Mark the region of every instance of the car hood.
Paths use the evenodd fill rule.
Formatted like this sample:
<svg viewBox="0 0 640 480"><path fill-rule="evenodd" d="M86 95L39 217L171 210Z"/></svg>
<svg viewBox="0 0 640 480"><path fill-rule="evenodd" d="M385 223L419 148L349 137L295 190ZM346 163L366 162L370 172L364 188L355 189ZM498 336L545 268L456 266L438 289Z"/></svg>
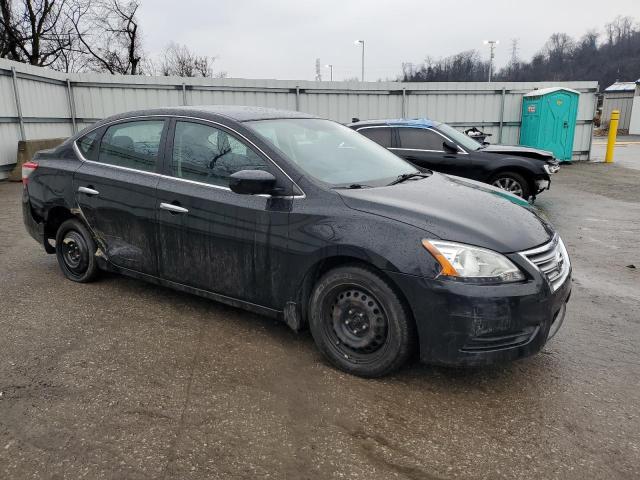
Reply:
<svg viewBox="0 0 640 480"><path fill-rule="evenodd" d="M425 230L431 237L484 247L503 253L522 251L538 246L550 240L554 233L553 228L525 201L511 194L485 184L462 178L434 173L429 177L416 180L410 180L395 185L375 188L338 190L346 205L353 209L401 221Z"/></svg>
<svg viewBox="0 0 640 480"><path fill-rule="evenodd" d="M500 154L521 156L531 158L548 161L554 159L554 156L552 152L524 146L494 145L486 145L479 151L483 152Z"/></svg>

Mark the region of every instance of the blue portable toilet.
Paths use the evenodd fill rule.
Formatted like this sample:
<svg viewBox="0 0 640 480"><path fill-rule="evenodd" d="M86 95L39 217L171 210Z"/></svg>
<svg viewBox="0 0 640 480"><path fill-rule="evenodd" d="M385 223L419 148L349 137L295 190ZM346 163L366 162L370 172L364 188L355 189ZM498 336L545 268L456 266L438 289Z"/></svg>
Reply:
<svg viewBox="0 0 640 480"><path fill-rule="evenodd" d="M552 87L532 91L523 97L521 130L520 131L520 145L534 147L553 152L555 157L561 161L571 161L576 126L579 92L570 88Z"/></svg>

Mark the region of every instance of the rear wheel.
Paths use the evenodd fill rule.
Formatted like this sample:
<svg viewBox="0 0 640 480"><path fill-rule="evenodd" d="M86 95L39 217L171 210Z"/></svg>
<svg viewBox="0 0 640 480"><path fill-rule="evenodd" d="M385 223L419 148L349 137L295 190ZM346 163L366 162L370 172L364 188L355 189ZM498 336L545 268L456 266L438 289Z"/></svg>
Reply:
<svg viewBox="0 0 640 480"><path fill-rule="evenodd" d="M531 190L529 182L520 174L515 172L501 172L492 178L491 183L492 185L509 192L522 198L527 199L531 196Z"/></svg>
<svg viewBox="0 0 640 480"><path fill-rule="evenodd" d="M316 344L320 350L331 363L340 369L352 374L365 377L379 377L392 372L400 367L406 362L413 350L416 338L413 322L402 301L385 279L372 270L358 266L347 266L331 270L320 279L313 290L310 301L310 328Z"/></svg>
<svg viewBox="0 0 640 480"><path fill-rule="evenodd" d="M98 271L98 267L95 257L96 245L88 229L78 219L69 219L62 223L59 228L56 235L56 256L60 267L64 275L70 280L83 283L88 282L94 279Z"/></svg>

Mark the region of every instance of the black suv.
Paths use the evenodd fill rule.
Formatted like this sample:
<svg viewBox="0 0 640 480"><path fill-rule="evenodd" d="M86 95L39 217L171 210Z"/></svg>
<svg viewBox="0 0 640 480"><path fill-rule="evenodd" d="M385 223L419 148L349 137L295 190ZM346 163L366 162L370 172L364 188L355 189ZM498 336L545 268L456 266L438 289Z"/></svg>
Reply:
<svg viewBox="0 0 640 480"><path fill-rule="evenodd" d="M504 191L456 177L418 171L409 163L343 125L301 113L246 107L186 107L139 111L108 118L74 136L55 149L39 153L23 167L23 212L26 228L48 253L55 253L64 276L75 282L94 280L100 269L113 271L282 319L296 330L308 325L318 347L335 366L362 376L381 376L399 367L418 349L422 361L452 365L479 365L518 358L538 352L561 325L571 288L571 266L559 234L524 201Z"/></svg>
<svg viewBox="0 0 640 480"><path fill-rule="evenodd" d="M520 146L484 145L446 124L426 119L409 120L408 119L359 121L347 125L422 169L427 169L471 179L490 184L526 199L535 200L535 196L550 187L550 176L559 170L559 164L551 152Z"/></svg>

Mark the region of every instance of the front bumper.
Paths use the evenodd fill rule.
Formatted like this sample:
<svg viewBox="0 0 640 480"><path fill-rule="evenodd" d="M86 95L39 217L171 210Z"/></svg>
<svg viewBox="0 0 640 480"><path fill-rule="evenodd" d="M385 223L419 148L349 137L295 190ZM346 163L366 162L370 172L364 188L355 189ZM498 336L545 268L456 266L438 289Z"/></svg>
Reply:
<svg viewBox="0 0 640 480"><path fill-rule="evenodd" d="M550 188L551 182L550 178L548 179L539 179L535 180L535 193L538 194L542 192L542 191L549 190Z"/></svg>
<svg viewBox="0 0 640 480"><path fill-rule="evenodd" d="M421 362L453 366L479 366L522 358L539 352L551 336L556 333L564 318L565 306L571 292L571 272L554 293L543 276L529 268L530 280L520 283L486 286L443 280L432 280L396 273L388 273L404 293L411 307L418 329Z"/></svg>

